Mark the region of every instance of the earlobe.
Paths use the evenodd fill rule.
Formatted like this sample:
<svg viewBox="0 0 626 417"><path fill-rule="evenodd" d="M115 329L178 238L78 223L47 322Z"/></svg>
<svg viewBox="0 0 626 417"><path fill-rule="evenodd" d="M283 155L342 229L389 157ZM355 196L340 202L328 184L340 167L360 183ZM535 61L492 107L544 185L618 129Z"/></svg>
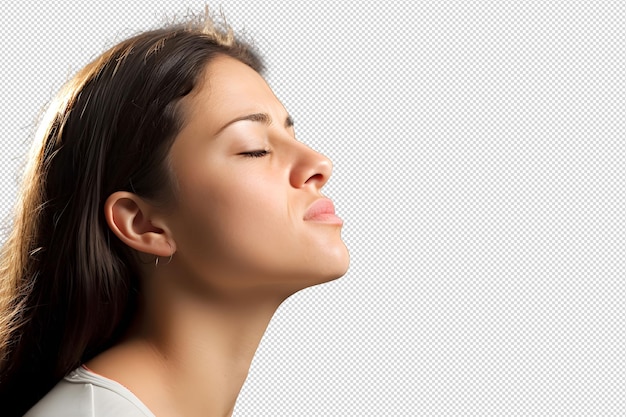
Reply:
<svg viewBox="0 0 626 417"><path fill-rule="evenodd" d="M104 214L109 227L115 235L127 245L132 248L141 252L153 254L159 256L169 256L173 250L171 239L164 228L155 226L152 222L150 217L150 206L135 194L123 191L119 191L110 195L107 199L104 205Z"/></svg>

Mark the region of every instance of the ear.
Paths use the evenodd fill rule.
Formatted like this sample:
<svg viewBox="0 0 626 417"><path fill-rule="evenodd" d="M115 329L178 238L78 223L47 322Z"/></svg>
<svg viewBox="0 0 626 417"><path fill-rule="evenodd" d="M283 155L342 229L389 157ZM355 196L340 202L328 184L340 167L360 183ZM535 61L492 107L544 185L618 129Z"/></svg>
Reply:
<svg viewBox="0 0 626 417"><path fill-rule="evenodd" d="M104 214L109 227L117 237L130 247L141 252L164 257L170 256L175 250L175 244L165 224L161 221L157 220L151 205L147 203L135 194L123 191L119 191L110 195L107 199L104 206Z"/></svg>

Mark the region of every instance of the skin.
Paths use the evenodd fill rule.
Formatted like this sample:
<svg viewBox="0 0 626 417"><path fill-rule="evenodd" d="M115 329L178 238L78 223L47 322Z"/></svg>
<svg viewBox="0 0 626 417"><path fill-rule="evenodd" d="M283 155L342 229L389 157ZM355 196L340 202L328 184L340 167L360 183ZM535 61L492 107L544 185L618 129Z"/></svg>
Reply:
<svg viewBox="0 0 626 417"><path fill-rule="evenodd" d="M321 189L331 175L332 165L327 158L297 141L286 110L262 77L249 67L229 57L219 56L207 66L204 79L182 103L186 122L170 151L170 164L177 186L176 197L170 206L153 205L131 193L118 192L111 195L105 205L105 215L112 231L125 243L138 251L159 257L159 265L142 265L142 297L139 312L128 336L119 344L104 352L86 364L90 369L127 387L157 416L230 416L263 333L279 305L296 291L340 277L348 269L349 255L340 235L341 222L303 219L310 205L322 197Z"/></svg>

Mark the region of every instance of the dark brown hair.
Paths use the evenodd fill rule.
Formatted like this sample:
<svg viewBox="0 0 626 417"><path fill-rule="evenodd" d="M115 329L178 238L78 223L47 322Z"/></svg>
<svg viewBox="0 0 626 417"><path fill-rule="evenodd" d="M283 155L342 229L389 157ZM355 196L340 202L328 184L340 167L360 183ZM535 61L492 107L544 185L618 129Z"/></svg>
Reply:
<svg viewBox="0 0 626 417"><path fill-rule="evenodd" d="M180 100L191 92L200 81L204 68L217 55L224 54L237 59L261 73L264 66L252 45L236 37L224 21L217 25L207 11L191 22L170 24L166 27L141 33L114 46L80 71L65 85L51 105L36 137L24 176L11 231L0 255L0 407L3 416L21 415L70 371L113 344L126 329L134 312L139 285L135 256L109 229L104 218L103 203L112 192L126 190L156 202L166 202L175 195L167 160L170 147L185 121Z"/></svg>

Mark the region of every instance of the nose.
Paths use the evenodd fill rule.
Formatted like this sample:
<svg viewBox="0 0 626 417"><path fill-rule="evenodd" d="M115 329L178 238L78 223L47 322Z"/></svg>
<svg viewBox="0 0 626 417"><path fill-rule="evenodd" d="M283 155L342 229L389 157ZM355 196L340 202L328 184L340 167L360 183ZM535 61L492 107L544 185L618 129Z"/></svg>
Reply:
<svg viewBox="0 0 626 417"><path fill-rule="evenodd" d="M333 166L331 160L327 157L303 144L298 142L300 148L298 153L297 159L294 163L290 178L291 185L296 188L301 188L307 186L311 186L320 189L325 185L331 175Z"/></svg>

